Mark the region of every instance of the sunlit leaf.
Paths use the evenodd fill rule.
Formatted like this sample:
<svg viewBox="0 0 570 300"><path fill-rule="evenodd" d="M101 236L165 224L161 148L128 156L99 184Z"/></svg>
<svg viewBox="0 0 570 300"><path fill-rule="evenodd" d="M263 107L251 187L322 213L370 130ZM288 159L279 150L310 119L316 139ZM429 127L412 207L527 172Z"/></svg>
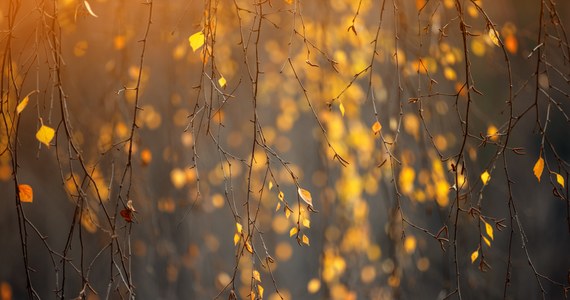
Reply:
<svg viewBox="0 0 570 300"><path fill-rule="evenodd" d="M268 186L269 190L272 190L273 186L273 182L271 181L269 181Z"/></svg>
<svg viewBox="0 0 570 300"><path fill-rule="evenodd" d="M484 185L487 185L491 177L488 171L486 170L479 176L481 177L481 181L482 181Z"/></svg>
<svg viewBox="0 0 570 300"><path fill-rule="evenodd" d="M282 191L280 191L278 195L278 199L281 201L285 200L284 199L284 195Z"/></svg>
<svg viewBox="0 0 570 300"><path fill-rule="evenodd" d="M310 228L310 220L306 218L304 219L303 219L302 223L304 227L309 228Z"/></svg>
<svg viewBox="0 0 570 300"><path fill-rule="evenodd" d="M253 250L253 249L250 243L249 242L248 240L245 244L246 250L252 254L254 253Z"/></svg>
<svg viewBox="0 0 570 300"><path fill-rule="evenodd" d="M499 34L499 32L498 32L492 28L490 28L488 32L488 35L490 39L493 43L494 44L499 47L501 46L498 38Z"/></svg>
<svg viewBox="0 0 570 300"><path fill-rule="evenodd" d="M86 9L90 15L97 18L98 17L93 11L88 1L85 0L84 3Z"/></svg>
<svg viewBox="0 0 570 300"><path fill-rule="evenodd" d="M44 144L49 148L50 144L50 143L54 137L55 133L54 129L48 126L44 125L43 124L37 132L36 135L37 140Z"/></svg>
<svg viewBox="0 0 570 300"><path fill-rule="evenodd" d="M414 252L415 251L417 242L415 237L413 236L408 236L405 238L404 245L404 249L407 254L410 254Z"/></svg>
<svg viewBox="0 0 570 300"><path fill-rule="evenodd" d="M382 128L381 124L377 121L372 125L372 130L375 135L379 133Z"/></svg>
<svg viewBox="0 0 570 300"><path fill-rule="evenodd" d="M237 245L241 238L241 236L237 233L234 234L234 240L233 238L234 242L234 245Z"/></svg>
<svg viewBox="0 0 570 300"><path fill-rule="evenodd" d="M551 172L556 175L556 179L557 183L561 185L564 189L565 185L565 181L563 176L555 172Z"/></svg>
<svg viewBox="0 0 570 300"><path fill-rule="evenodd" d="M544 160L541 155L538 160L536 162L533 168L533 172L539 183L541 178L541 177L544 167Z"/></svg>
<svg viewBox="0 0 570 300"><path fill-rule="evenodd" d="M475 251L471 253L470 258L471 258L471 262L474 263L477 259L479 255L479 249L475 250Z"/></svg>
<svg viewBox="0 0 570 300"><path fill-rule="evenodd" d="M493 240L494 240L494 236L493 227L489 224L486 222L484 222L485 226L485 230L488 236Z"/></svg>
<svg viewBox="0 0 570 300"><path fill-rule="evenodd" d="M261 282L261 279L259 271L255 270L253 270L253 278L259 282Z"/></svg>
<svg viewBox="0 0 570 300"><path fill-rule="evenodd" d="M260 285L258 284L257 286L259 298L262 299L263 297L264 292L264 288Z"/></svg>
<svg viewBox="0 0 570 300"><path fill-rule="evenodd" d="M241 235L243 227L240 223L236 222L236 231L239 235L240 233Z"/></svg>
<svg viewBox="0 0 570 300"><path fill-rule="evenodd" d="M219 86L223 88L225 87L227 82L225 78L223 76L218 79L218 84L221 85Z"/></svg>
<svg viewBox="0 0 570 300"><path fill-rule="evenodd" d="M287 219L289 219L290 215L291 215L291 211L285 207L285 214Z"/></svg>
<svg viewBox="0 0 570 300"><path fill-rule="evenodd" d="M290 237L291 237L297 234L298 230L298 228L297 227L293 227L293 229L292 227L289 233Z"/></svg>
<svg viewBox="0 0 570 300"><path fill-rule="evenodd" d="M26 108L26 107L29 101L29 97L27 95L17 106L16 110L18 115L19 114Z"/></svg>
<svg viewBox="0 0 570 300"><path fill-rule="evenodd" d="M193 34L189 37L189 41L190 45L194 52L204 45L205 41L205 36L203 32L201 31L200 31Z"/></svg>
<svg viewBox="0 0 570 300"><path fill-rule="evenodd" d="M281 207L281 203L279 202L277 202L277 205L275 211L278 211Z"/></svg>
<svg viewBox="0 0 570 300"><path fill-rule="evenodd" d="M483 241L484 239L485 245L486 243L488 247L491 247L491 243L490 240L483 236Z"/></svg>
<svg viewBox="0 0 570 300"><path fill-rule="evenodd" d="M33 202L33 190L31 186L27 184L20 184L18 185L19 197L21 202L25 202L29 203Z"/></svg>
<svg viewBox="0 0 570 300"><path fill-rule="evenodd" d="M299 187L298 189L298 193L302 200L308 204L311 209L313 206L312 201L312 197L309 191Z"/></svg>
<svg viewBox="0 0 570 300"><path fill-rule="evenodd" d="M309 238L305 235L303 233L302 238L302 242L307 245L310 245Z"/></svg>
<svg viewBox="0 0 570 300"><path fill-rule="evenodd" d="M498 132L499 134L497 127L491 124L488 128L487 131L487 138L488 136L490 140L494 141L498 141L499 137Z"/></svg>
<svg viewBox="0 0 570 300"><path fill-rule="evenodd" d="M345 114L345 108L342 102L340 102L339 105L339 109L341 113L342 116L346 115Z"/></svg>

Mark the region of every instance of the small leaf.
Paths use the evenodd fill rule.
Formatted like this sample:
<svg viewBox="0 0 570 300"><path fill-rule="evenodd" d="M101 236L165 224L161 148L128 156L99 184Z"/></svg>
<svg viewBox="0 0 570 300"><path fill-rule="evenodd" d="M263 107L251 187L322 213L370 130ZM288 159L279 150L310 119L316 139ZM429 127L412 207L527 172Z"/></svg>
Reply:
<svg viewBox="0 0 570 300"><path fill-rule="evenodd" d="M93 11L88 1L84 1L84 4L86 9L90 15L97 18L98 17Z"/></svg>
<svg viewBox="0 0 570 300"><path fill-rule="evenodd" d="M255 270L253 270L253 278L259 282L261 282L260 274L259 271Z"/></svg>
<svg viewBox="0 0 570 300"><path fill-rule="evenodd" d="M26 184L19 184L18 187L20 201L23 202L32 203L33 201L33 190L31 186Z"/></svg>
<svg viewBox="0 0 570 300"><path fill-rule="evenodd" d="M234 236L234 245L237 245L241 238L241 236L237 233L235 233Z"/></svg>
<svg viewBox="0 0 570 300"><path fill-rule="evenodd" d="M339 105L339 109L340 111L342 116L346 115L345 114L345 108L342 102L341 101Z"/></svg>
<svg viewBox="0 0 570 300"><path fill-rule="evenodd" d="M240 234L242 233L242 229L243 227L240 223L236 222L236 231L239 235Z"/></svg>
<svg viewBox="0 0 570 300"><path fill-rule="evenodd" d="M488 247L491 247L491 243L490 240L483 236L483 241L484 239L485 245L486 243Z"/></svg>
<svg viewBox="0 0 570 300"><path fill-rule="evenodd" d="M273 187L273 182L271 181L269 181L268 186L268 187L270 191Z"/></svg>
<svg viewBox="0 0 570 300"><path fill-rule="evenodd" d="M285 213L286 217L288 220L291 214L291 211L285 207L284 211L285 209Z"/></svg>
<svg viewBox="0 0 570 300"><path fill-rule="evenodd" d="M490 28L488 32L488 35L492 42L498 47L500 47L501 46L498 38L499 34L497 31L492 28Z"/></svg>
<svg viewBox="0 0 570 300"><path fill-rule="evenodd" d="M189 37L189 41L190 45L194 52L204 45L205 41L205 36L203 32L201 31L198 32L193 34Z"/></svg>
<svg viewBox="0 0 570 300"><path fill-rule="evenodd" d="M277 212L281 207L281 203L279 202L278 201L275 211Z"/></svg>
<svg viewBox="0 0 570 300"><path fill-rule="evenodd" d="M302 242L308 246L310 245L309 238L305 235L303 233L302 238Z"/></svg>
<svg viewBox="0 0 570 300"><path fill-rule="evenodd" d="M309 191L299 187L298 189L298 193L302 200L307 203L310 207L311 209L313 206L312 201L312 197Z"/></svg>
<svg viewBox="0 0 570 300"><path fill-rule="evenodd" d="M298 228L297 227L293 227L293 229L292 227L289 233L290 237L291 237L297 234L298 230Z"/></svg>
<svg viewBox="0 0 570 300"><path fill-rule="evenodd" d="M309 228L310 228L310 220L306 218L304 219L303 219L302 223L304 227Z"/></svg>
<svg viewBox="0 0 570 300"><path fill-rule="evenodd" d="M280 191L278 195L278 199L281 201L285 200L284 199L284 195L282 191Z"/></svg>
<svg viewBox="0 0 570 300"><path fill-rule="evenodd" d="M253 250L253 249L250 243L249 242L248 240L245 244L246 250L252 254L254 253Z"/></svg>
<svg viewBox="0 0 570 300"><path fill-rule="evenodd" d="M555 172L551 172L554 173L556 175L556 179L557 183L561 185L564 189L565 185L565 181L563 176Z"/></svg>
<svg viewBox="0 0 570 300"><path fill-rule="evenodd" d="M487 170L481 174L481 177L480 175L482 181L484 185L488 185L487 184L489 181L491 177Z"/></svg>
<svg viewBox="0 0 570 300"><path fill-rule="evenodd" d="M541 155L539 158L536 162L533 168L533 172L538 181L539 183L541 178L541 177L544 167L544 160Z"/></svg>
<svg viewBox="0 0 570 300"><path fill-rule="evenodd" d="M493 240L494 240L494 236L493 227L491 225L484 221L485 225L485 229L488 236Z"/></svg>
<svg viewBox="0 0 570 300"><path fill-rule="evenodd" d="M227 82L225 78L223 76L218 79L218 84L221 85L219 86L223 88L225 87Z"/></svg>
<svg viewBox="0 0 570 300"><path fill-rule="evenodd" d="M381 124L377 121L372 125L372 130L375 135L378 135L376 134L380 133L380 131L382 128Z"/></svg>
<svg viewBox="0 0 570 300"><path fill-rule="evenodd" d="M16 111L17 109L17 114L20 114L26 107L29 101L29 97L27 95L17 106Z"/></svg>
<svg viewBox="0 0 570 300"><path fill-rule="evenodd" d="M127 208L120 211L120 215L123 217L126 222L131 223L133 222L132 217L133 211Z"/></svg>
<svg viewBox="0 0 570 300"><path fill-rule="evenodd" d="M264 288L260 285L258 284L257 286L259 298L262 299L263 297L264 292Z"/></svg>
<svg viewBox="0 0 570 300"><path fill-rule="evenodd" d="M475 250L473 253L472 251L470 258L471 256L471 262L474 263L477 259L479 255L479 249Z"/></svg>
<svg viewBox="0 0 570 300"><path fill-rule="evenodd" d="M52 140L55 134L55 130L48 126L42 124L42 125L38 131L37 130L36 136L37 140L44 144L49 148L51 140Z"/></svg>

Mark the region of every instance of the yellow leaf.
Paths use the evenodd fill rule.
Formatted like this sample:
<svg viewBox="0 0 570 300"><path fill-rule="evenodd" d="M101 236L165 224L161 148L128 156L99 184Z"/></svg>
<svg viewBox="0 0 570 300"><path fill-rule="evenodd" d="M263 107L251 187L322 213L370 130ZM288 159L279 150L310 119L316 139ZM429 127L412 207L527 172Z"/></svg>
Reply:
<svg viewBox="0 0 570 300"><path fill-rule="evenodd" d="M499 34L499 32L498 32L492 28L490 28L488 32L488 35L490 39L493 43L494 44L498 47L500 47L500 42L498 38Z"/></svg>
<svg viewBox="0 0 570 300"><path fill-rule="evenodd" d="M345 110L344 106L342 102L341 101L339 105L339 109L340 111L342 116L346 115L345 114Z"/></svg>
<svg viewBox="0 0 570 300"><path fill-rule="evenodd" d="M491 247L491 243L490 240L483 236L483 239L485 243L486 243L488 247Z"/></svg>
<svg viewBox="0 0 570 300"><path fill-rule="evenodd" d="M24 110L28 103L29 99L29 98L27 95L17 106L17 114L19 114Z"/></svg>
<svg viewBox="0 0 570 300"><path fill-rule="evenodd" d="M490 124L487 130L487 138L488 136L491 141L498 141L499 137L499 132L496 126Z"/></svg>
<svg viewBox="0 0 570 300"><path fill-rule="evenodd" d="M471 262L474 263L477 259L479 255L479 249L475 250L473 253L472 251L471 258Z"/></svg>
<svg viewBox="0 0 570 300"><path fill-rule="evenodd" d="M533 172L539 183L541 178L541 177L544 167L544 160L541 155L538 160L536 162L533 168Z"/></svg>
<svg viewBox="0 0 570 300"><path fill-rule="evenodd" d="M409 254L413 253L416 247L417 242L415 237L413 236L408 236L405 238L404 245L404 249L407 254Z"/></svg>
<svg viewBox="0 0 570 300"><path fill-rule="evenodd" d="M241 238L239 234L235 233L234 236L234 245L237 245Z"/></svg>
<svg viewBox="0 0 570 300"><path fill-rule="evenodd" d="M270 191L273 187L273 182L271 181L269 181L268 187Z"/></svg>
<svg viewBox="0 0 570 300"><path fill-rule="evenodd" d="M308 191L304 189L299 187L298 189L298 193L302 200L308 204L312 209L313 206L312 201L312 197L309 191Z"/></svg>
<svg viewBox="0 0 570 300"><path fill-rule="evenodd" d="M253 278L259 282L261 282L260 273L256 270L254 270L253 273Z"/></svg>
<svg viewBox="0 0 570 300"><path fill-rule="evenodd" d="M50 127L43 125L42 125L36 134L36 136L37 140L44 144L49 148L51 140L52 140L55 134L55 130Z"/></svg>
<svg viewBox="0 0 570 300"><path fill-rule="evenodd" d="M203 32L201 31L193 34L189 37L189 41L190 45L194 52L204 45L205 41L205 36Z"/></svg>
<svg viewBox="0 0 570 300"><path fill-rule="evenodd" d="M264 292L264 288L260 285L257 285L259 298L262 299L263 297Z"/></svg>
<svg viewBox="0 0 570 300"><path fill-rule="evenodd" d="M19 184L18 187L19 194L20 200L21 202L25 202L29 203L33 202L33 190L31 186L26 184Z"/></svg>
<svg viewBox="0 0 570 300"><path fill-rule="evenodd" d="M482 181L484 185L488 185L487 184L489 181L491 177L487 170L486 171L482 173L480 177L481 177L481 181Z"/></svg>
<svg viewBox="0 0 570 300"><path fill-rule="evenodd" d="M305 235L303 234L302 238L302 242L307 245L310 245L309 240L309 238Z"/></svg>
<svg viewBox="0 0 570 300"><path fill-rule="evenodd" d="M293 227L292 229L291 227L290 233L289 231L290 237L291 237L295 235L296 233L297 235L298 229L297 227Z"/></svg>
<svg viewBox="0 0 570 300"><path fill-rule="evenodd" d="M84 1L84 4L86 9L90 15L97 18L98 17L93 11L88 1Z"/></svg>
<svg viewBox="0 0 570 300"><path fill-rule="evenodd" d="M565 181L562 175L559 174L555 172L553 172L556 176L556 180L558 184L560 184L564 189L565 185Z"/></svg>
<svg viewBox="0 0 570 300"><path fill-rule="evenodd" d="M278 199L281 201L285 200L284 199L284 195L282 191L280 191L278 195Z"/></svg>
<svg viewBox="0 0 570 300"><path fill-rule="evenodd" d="M307 285L307 289L310 294L314 294L314 293L318 292L321 286L321 282L318 278L314 278L310 280Z"/></svg>
<svg viewBox="0 0 570 300"><path fill-rule="evenodd" d="M485 223L485 229L488 236L493 240L494 240L494 238L493 227L489 224L487 222L483 222Z"/></svg>
<svg viewBox="0 0 570 300"><path fill-rule="evenodd" d="M245 244L246 250L252 254L254 253L253 250L253 249L250 243L249 242L248 240Z"/></svg>
<svg viewBox="0 0 570 300"><path fill-rule="evenodd" d="M243 226L239 223L236 222L236 229L237 233L241 234L242 232Z"/></svg>
<svg viewBox="0 0 570 300"><path fill-rule="evenodd" d="M381 124L377 121L372 125L372 130L375 135L379 133L382 128Z"/></svg>
<svg viewBox="0 0 570 300"><path fill-rule="evenodd" d="M278 211L280 209L281 205L280 201L279 203L278 201L275 211Z"/></svg>
<svg viewBox="0 0 570 300"><path fill-rule="evenodd" d="M285 214L287 219L289 219L290 215L291 215L291 211L285 207Z"/></svg>
<svg viewBox="0 0 570 300"><path fill-rule="evenodd" d="M310 220L305 218L306 219L303 219L302 223L304 227L309 228L310 228Z"/></svg>
<svg viewBox="0 0 570 300"><path fill-rule="evenodd" d="M227 82L225 78L223 76L218 79L218 84L221 85L219 86L223 88L225 87Z"/></svg>

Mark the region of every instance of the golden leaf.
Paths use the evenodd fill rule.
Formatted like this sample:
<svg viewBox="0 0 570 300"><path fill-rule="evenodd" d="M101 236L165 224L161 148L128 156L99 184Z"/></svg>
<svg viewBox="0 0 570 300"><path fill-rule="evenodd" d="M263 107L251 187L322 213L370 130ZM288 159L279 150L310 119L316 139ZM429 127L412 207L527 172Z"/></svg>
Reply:
<svg viewBox="0 0 570 300"><path fill-rule="evenodd" d="M293 227L292 229L291 227L290 233L289 231L290 237L291 237L295 235L296 233L297 235L298 229L297 227Z"/></svg>
<svg viewBox="0 0 570 300"><path fill-rule="evenodd" d="M262 299L263 297L264 292L264 288L260 285L257 285L259 298Z"/></svg>
<svg viewBox="0 0 570 300"><path fill-rule="evenodd" d="M565 185L565 181L563 176L555 172L551 172L554 173L556 175L556 179L557 183L561 185L564 189Z"/></svg>
<svg viewBox="0 0 570 300"><path fill-rule="evenodd" d="M487 222L483 222L485 223L485 229L488 236L493 240L494 240L494 236L493 227L489 224Z"/></svg>
<svg viewBox="0 0 570 300"><path fill-rule="evenodd" d="M221 85L219 86L223 88L225 87L227 82L225 78L223 76L218 79L218 84Z"/></svg>
<svg viewBox="0 0 570 300"><path fill-rule="evenodd" d="M278 211L281 207L281 203L279 202L278 201L275 211Z"/></svg>
<svg viewBox="0 0 570 300"><path fill-rule="evenodd" d="M259 282L261 282L260 274L259 271L255 270L253 270L253 278Z"/></svg>
<svg viewBox="0 0 570 300"><path fill-rule="evenodd" d="M29 97L27 95L17 106L16 111L17 109L17 114L19 114L24 110L27 105L29 101Z"/></svg>
<svg viewBox="0 0 570 300"><path fill-rule="evenodd" d="M482 173L480 177L481 177L481 181L482 181L484 185L487 185L491 177L487 170L486 171Z"/></svg>
<svg viewBox="0 0 570 300"><path fill-rule="evenodd" d="M306 218L304 219L303 219L302 223L304 227L309 228L310 228L310 220Z"/></svg>
<svg viewBox="0 0 570 300"><path fill-rule="evenodd" d="M340 111L342 116L346 115L345 114L345 108L342 102L341 101L339 105L339 109Z"/></svg>
<svg viewBox="0 0 570 300"><path fill-rule="evenodd" d="M491 247L491 243L490 240L483 236L483 239L485 243L486 243L488 247Z"/></svg>
<svg viewBox="0 0 570 300"><path fill-rule="evenodd" d="M298 189L298 193L302 200L308 204L311 209L313 206L312 201L312 197L309 191L299 187Z"/></svg>
<svg viewBox="0 0 570 300"><path fill-rule="evenodd" d="M242 233L242 229L243 227L240 223L236 222L236 229L237 233L241 234Z"/></svg>
<svg viewBox="0 0 570 300"><path fill-rule="evenodd" d="M282 191L280 191L278 195L278 199L281 201L285 200L284 199L284 195Z"/></svg>
<svg viewBox="0 0 570 300"><path fill-rule="evenodd" d="M234 245L238 245L237 244L240 240L241 238L239 234L235 233L234 236Z"/></svg>
<svg viewBox="0 0 570 300"><path fill-rule="evenodd" d="M490 39L493 43L494 44L498 47L501 47L500 42L498 38L499 34L497 31L492 28L490 28L488 32L488 35Z"/></svg>
<svg viewBox="0 0 570 300"><path fill-rule="evenodd" d="M204 45L205 41L205 36L203 32L201 31L198 32L193 34L189 37L189 41L190 45L194 52Z"/></svg>
<svg viewBox="0 0 570 300"><path fill-rule="evenodd" d="M533 168L533 172L539 183L541 178L541 177L544 167L544 160L541 155L538 160L536 162Z"/></svg>
<svg viewBox="0 0 570 300"><path fill-rule="evenodd" d="M302 238L302 242L307 245L309 246L310 245L309 240L309 238L305 235L303 233Z"/></svg>
<svg viewBox="0 0 570 300"><path fill-rule="evenodd" d="M253 250L253 249L250 243L249 242L248 240L245 244L246 250L252 254L254 253Z"/></svg>
<svg viewBox="0 0 570 300"><path fill-rule="evenodd" d="M291 211L285 207L284 211L285 209L285 213L286 217L288 220L291 214Z"/></svg>
<svg viewBox="0 0 570 300"><path fill-rule="evenodd" d="M84 1L84 4L86 9L90 15L97 18L98 17L93 11L88 1Z"/></svg>
<svg viewBox="0 0 570 300"><path fill-rule="evenodd" d="M475 250L473 253L472 251L470 258L471 256L471 262L474 263L477 259L479 255L479 249Z"/></svg>
<svg viewBox="0 0 570 300"><path fill-rule="evenodd" d="M379 133L382 128L381 124L377 121L372 125L372 130L375 135Z"/></svg>
<svg viewBox="0 0 570 300"><path fill-rule="evenodd" d="M29 203L33 202L33 190L31 186L26 184L20 184L18 185L19 197L21 202L25 202Z"/></svg>
<svg viewBox="0 0 570 300"><path fill-rule="evenodd" d="M273 182L271 181L269 181L268 186L268 187L270 191L273 187Z"/></svg>
<svg viewBox="0 0 570 300"><path fill-rule="evenodd" d="M51 140L54 138L55 134L55 130L50 127L47 126L42 124L42 125L38 131L37 130L36 136L37 140L44 144L49 148Z"/></svg>

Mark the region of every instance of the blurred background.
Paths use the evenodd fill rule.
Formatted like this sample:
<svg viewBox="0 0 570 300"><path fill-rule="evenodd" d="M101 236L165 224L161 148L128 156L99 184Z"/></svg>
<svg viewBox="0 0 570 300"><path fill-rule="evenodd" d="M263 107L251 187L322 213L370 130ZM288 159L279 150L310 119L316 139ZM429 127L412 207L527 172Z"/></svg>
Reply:
<svg viewBox="0 0 570 300"><path fill-rule="evenodd" d="M41 298L138 299L227 299L234 291L238 298L293 299L427 299L458 298L457 284L464 299L563 299L570 283L570 222L567 181L570 146L568 139L570 58L567 33L570 4L565 1L349 1L163 1L6 1L0 3L2 118L0 134L0 299L29 298L28 283ZM57 130L49 148L34 136L42 124ZM33 203L18 203L17 183L33 187ZM315 212L311 212L300 197L302 189L309 192ZM21 113L15 107L28 95L29 103ZM536 167L540 157L544 163L538 181ZM136 212L126 207L129 199Z"/></svg>

